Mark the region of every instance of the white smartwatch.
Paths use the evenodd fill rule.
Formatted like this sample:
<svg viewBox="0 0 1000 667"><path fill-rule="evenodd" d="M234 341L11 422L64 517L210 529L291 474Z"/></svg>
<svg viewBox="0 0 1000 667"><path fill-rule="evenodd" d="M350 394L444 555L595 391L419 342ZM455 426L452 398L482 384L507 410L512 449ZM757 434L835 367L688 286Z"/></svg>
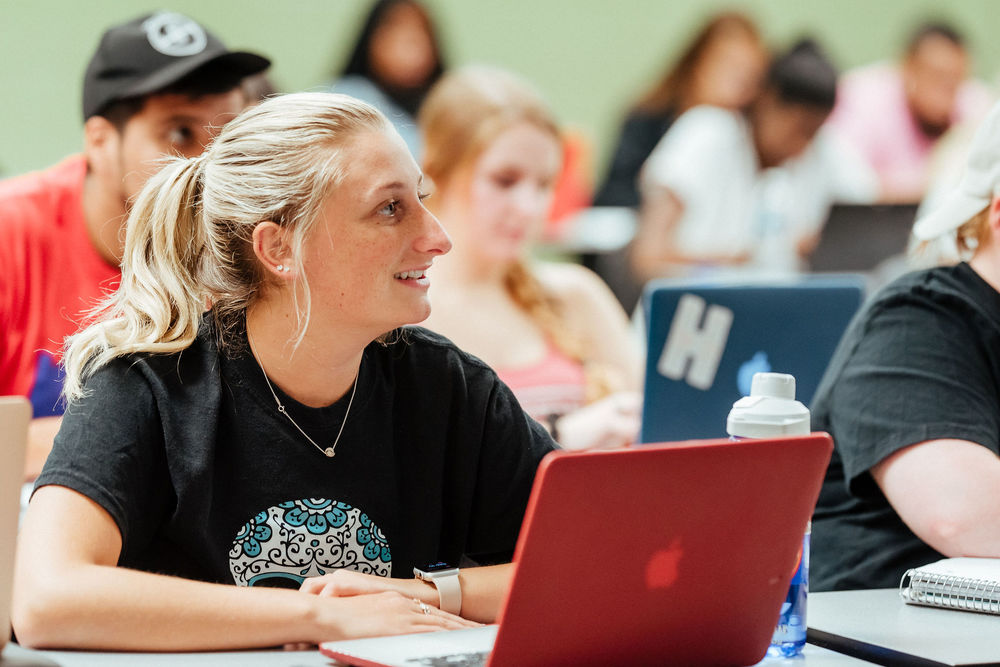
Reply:
<svg viewBox="0 0 1000 667"><path fill-rule="evenodd" d="M459 578L459 568L440 562L423 567L415 567L413 571L416 578L429 583L435 586L439 595L439 606L441 610L457 615L461 613L462 601L461 588Z"/></svg>

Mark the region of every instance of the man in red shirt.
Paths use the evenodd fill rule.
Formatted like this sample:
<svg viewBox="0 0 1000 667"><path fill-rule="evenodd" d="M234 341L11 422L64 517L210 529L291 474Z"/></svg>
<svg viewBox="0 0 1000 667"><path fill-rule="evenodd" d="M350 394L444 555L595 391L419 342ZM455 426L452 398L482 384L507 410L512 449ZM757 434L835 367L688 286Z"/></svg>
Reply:
<svg viewBox="0 0 1000 667"><path fill-rule="evenodd" d="M158 12L112 27L105 33L86 70L83 95L84 151L48 169L0 182L0 362L0 395L20 394L30 398L34 409L26 472L29 479L37 475L52 444L62 414L60 357L64 338L76 331L85 313L118 284L128 204L167 154L198 155L219 129L249 102L241 84L244 78L265 71L270 61L252 53L230 51L214 36L190 18L171 12Z"/></svg>

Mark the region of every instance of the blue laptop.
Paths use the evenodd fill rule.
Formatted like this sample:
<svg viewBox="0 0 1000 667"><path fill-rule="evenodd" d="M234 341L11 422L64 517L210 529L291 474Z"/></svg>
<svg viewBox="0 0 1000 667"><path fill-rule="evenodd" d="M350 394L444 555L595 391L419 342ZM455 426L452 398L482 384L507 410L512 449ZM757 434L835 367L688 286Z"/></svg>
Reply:
<svg viewBox="0 0 1000 667"><path fill-rule="evenodd" d="M645 374L644 403L640 441L645 443L725 436L726 418L734 402L749 393L753 373L772 371L795 375L798 401L809 405L842 334L863 300L864 279L853 275L807 276L777 283L723 283L652 281L642 295L648 346Z"/></svg>

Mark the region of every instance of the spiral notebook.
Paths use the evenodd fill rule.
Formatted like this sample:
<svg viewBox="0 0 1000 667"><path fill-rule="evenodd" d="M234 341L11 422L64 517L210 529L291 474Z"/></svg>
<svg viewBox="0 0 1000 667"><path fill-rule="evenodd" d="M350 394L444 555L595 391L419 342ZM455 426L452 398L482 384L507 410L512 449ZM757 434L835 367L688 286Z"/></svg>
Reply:
<svg viewBox="0 0 1000 667"><path fill-rule="evenodd" d="M1000 615L1000 558L948 558L921 567L908 570L903 576L900 585L900 595L906 603Z"/></svg>

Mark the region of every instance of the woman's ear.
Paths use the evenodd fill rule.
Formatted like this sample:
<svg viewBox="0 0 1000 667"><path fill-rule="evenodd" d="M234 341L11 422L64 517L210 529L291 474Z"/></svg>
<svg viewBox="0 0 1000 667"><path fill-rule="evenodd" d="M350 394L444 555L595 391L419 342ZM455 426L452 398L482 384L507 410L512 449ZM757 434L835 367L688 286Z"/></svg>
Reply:
<svg viewBox="0 0 1000 667"><path fill-rule="evenodd" d="M1000 229L1000 194L994 195L989 207L988 216L988 222L990 229L997 233Z"/></svg>
<svg viewBox="0 0 1000 667"><path fill-rule="evenodd" d="M266 271L281 279L295 278L296 271L293 267L293 257L289 245L286 240L287 230L273 221L262 221L256 225L252 234L253 250L256 257Z"/></svg>

